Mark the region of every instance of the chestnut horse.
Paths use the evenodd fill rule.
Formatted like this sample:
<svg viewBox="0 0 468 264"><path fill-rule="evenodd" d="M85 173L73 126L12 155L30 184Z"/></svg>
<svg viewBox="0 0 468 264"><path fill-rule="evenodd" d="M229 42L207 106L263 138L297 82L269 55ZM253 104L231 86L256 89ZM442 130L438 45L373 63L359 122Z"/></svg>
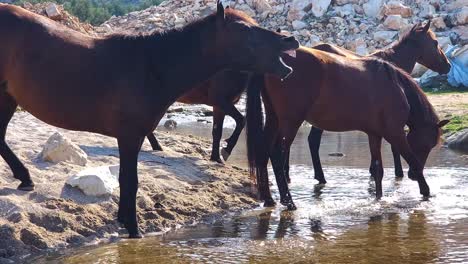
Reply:
<svg viewBox="0 0 468 264"><path fill-rule="evenodd" d="M378 200L382 195L382 186L383 168L380 150L382 137L398 150L410 166L409 178L418 181L421 195L429 196L430 192L423 174L423 168L430 150L438 143L441 133L440 128L449 121L439 121L433 108L423 92L407 73L382 60L374 58L351 59L338 55L309 48L301 47L297 52L297 58L283 57L284 61L294 68L294 73L283 82L271 75L256 75L252 77L250 86L247 90L248 94L247 107L247 139L249 166L252 174L256 175L260 195L267 206L274 204L269 190L267 169L268 157L271 159L281 198L281 203L291 209L295 208L284 172L284 167L291 145L301 124L305 121L323 129L337 132L359 130L368 134L371 154L374 158L376 196ZM266 126L262 127L262 114L260 93L262 93L266 114ZM404 129L405 125L409 125L410 131L407 137Z"/></svg>
<svg viewBox="0 0 468 264"><path fill-rule="evenodd" d="M391 63L409 73L411 73L416 63L421 64L432 70L441 74L446 74L450 69L450 65L444 53L438 44L435 34L430 29L430 20L423 26L419 23L413 26L411 30L401 38L401 40L388 49L378 51L367 56L380 58ZM319 149L323 130L313 126L310 131L308 139L314 170L314 178L318 180L320 184L325 184L326 182L320 160L319 153ZM328 44L320 44L311 48L330 52L350 58L358 58L362 56L355 53L339 47ZM403 177L403 171L399 153L392 146L395 173L396 177ZM286 176L289 183L289 158L285 166ZM374 174L372 165L376 159L372 157L370 169L370 173Z"/></svg>
<svg viewBox="0 0 468 264"><path fill-rule="evenodd" d="M225 70L216 74L215 76L197 85L192 89L176 100L179 102L190 104L205 104L213 107L212 150L210 160L222 163L227 160L236 144L245 124L244 116L238 111L235 105L238 102L248 83L249 74L229 70ZM222 149L223 160L220 156L220 143L222 136L223 126L225 115L232 117L236 124L235 129L230 137L226 140L227 146ZM153 150L163 150L153 133L150 133L147 137L151 144Z"/></svg>
<svg viewBox="0 0 468 264"><path fill-rule="evenodd" d="M136 196L138 188L137 157L144 139L156 126L172 103L196 84L209 78L219 71L227 68L239 71L250 71L260 73L269 73L284 78L293 71L280 58L281 53L300 47L295 39L259 27L255 21L242 12L224 9L218 0L217 12L180 29L143 36L116 35L103 38L93 38L71 30L46 18L15 6L0 4L0 150L0 154L12 170L14 177L22 182L17 189L29 191L34 189L34 184L27 169L5 142L5 134L8 124L18 105L44 122L65 129L98 133L117 138L120 156L120 172L119 176L120 194L118 219L128 231L131 238L141 237L137 223L136 206Z"/></svg>

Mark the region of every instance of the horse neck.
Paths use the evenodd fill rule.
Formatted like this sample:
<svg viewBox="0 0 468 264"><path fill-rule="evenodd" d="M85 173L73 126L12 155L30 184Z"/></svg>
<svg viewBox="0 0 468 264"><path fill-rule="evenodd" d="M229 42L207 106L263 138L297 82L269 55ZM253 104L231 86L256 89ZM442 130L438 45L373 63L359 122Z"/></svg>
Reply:
<svg viewBox="0 0 468 264"><path fill-rule="evenodd" d="M394 46L389 48L382 52L385 56L379 56L379 54L375 54L385 60L387 60L408 73L411 73L416 63L417 59L417 48L412 45L409 40L402 40Z"/></svg>
<svg viewBox="0 0 468 264"><path fill-rule="evenodd" d="M203 25L198 24L181 30L174 30L166 33L162 36L157 45L152 46L152 70L157 76L164 91L169 95L170 99L174 100L201 82L206 80L225 67L217 57L214 51L215 37L215 28L209 28L210 24L203 28Z"/></svg>

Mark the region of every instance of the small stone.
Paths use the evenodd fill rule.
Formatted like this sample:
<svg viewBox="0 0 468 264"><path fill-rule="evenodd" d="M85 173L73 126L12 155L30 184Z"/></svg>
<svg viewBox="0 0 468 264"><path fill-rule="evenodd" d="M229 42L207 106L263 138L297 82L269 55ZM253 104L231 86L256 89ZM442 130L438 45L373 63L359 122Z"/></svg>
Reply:
<svg viewBox="0 0 468 264"><path fill-rule="evenodd" d="M292 25L295 30L299 30L304 28L308 25L302 21L296 20L292 22Z"/></svg>
<svg viewBox="0 0 468 264"><path fill-rule="evenodd" d="M398 15L405 18L413 16L412 15L412 9L399 1L389 1L388 3L384 5L381 12L383 16Z"/></svg>
<svg viewBox="0 0 468 264"><path fill-rule="evenodd" d="M88 168L69 178L66 183L67 184L73 187L79 188L85 195L98 197L112 194L115 188L119 187L119 181L118 183L120 166L118 164L113 166L105 166L90 168Z"/></svg>
<svg viewBox="0 0 468 264"><path fill-rule="evenodd" d="M44 146L42 151L40 155L44 161L56 163L64 161L74 164L84 166L87 164L87 155L80 147L73 143L67 138L58 132L56 132L49 138Z"/></svg>
<svg viewBox="0 0 468 264"><path fill-rule="evenodd" d="M364 13L368 16L374 18L378 16L380 12L383 2L383 0L369 0L368 2L363 5Z"/></svg>
<svg viewBox="0 0 468 264"><path fill-rule="evenodd" d="M330 153L327 155L334 157L344 157L345 155L343 153L339 152L332 152L334 153Z"/></svg>
<svg viewBox="0 0 468 264"><path fill-rule="evenodd" d="M419 17L426 18L432 18L436 12L436 11L433 5L427 4L429 3L425 3L421 6L421 10L419 14Z"/></svg>
<svg viewBox="0 0 468 264"><path fill-rule="evenodd" d="M164 127L169 130L173 130L177 128L177 122L173 120L168 120L164 123Z"/></svg>
<svg viewBox="0 0 468 264"><path fill-rule="evenodd" d="M386 43L390 43L394 40L392 39L399 33L396 31L376 31L378 32L374 32L373 37L375 41Z"/></svg>
<svg viewBox="0 0 468 264"><path fill-rule="evenodd" d="M61 13L58 8L56 4L50 3L45 9L46 15L50 18L54 20L60 20L61 18Z"/></svg>
<svg viewBox="0 0 468 264"><path fill-rule="evenodd" d="M436 17L431 20L432 23L431 24L437 29L445 29L446 27L446 25L443 18L441 17Z"/></svg>
<svg viewBox="0 0 468 264"><path fill-rule="evenodd" d="M399 30L408 25L408 21L405 19L403 19L401 15L389 15L385 20L384 22L384 26L389 29L394 30Z"/></svg>

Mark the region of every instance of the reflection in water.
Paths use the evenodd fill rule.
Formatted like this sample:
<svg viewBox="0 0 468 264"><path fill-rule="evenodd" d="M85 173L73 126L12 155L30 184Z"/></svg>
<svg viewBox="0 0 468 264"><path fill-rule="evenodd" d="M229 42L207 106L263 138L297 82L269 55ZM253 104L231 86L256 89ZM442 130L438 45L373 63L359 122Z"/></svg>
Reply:
<svg viewBox="0 0 468 264"><path fill-rule="evenodd" d="M292 181L290 188L299 210L292 212L285 211L280 205L273 209L261 208L246 212L232 219L221 219L209 224L188 228L141 240L125 240L96 248L82 249L64 256L51 256L34 261L38 263L53 262L70 263L274 263L468 263L468 177L467 160L444 148L440 148L431 155L425 174L433 196L427 201L422 201L417 184L409 179L395 180L392 168L386 168L383 184L384 198L375 202L374 182L369 179L368 164L367 137L359 133L330 133L324 137L321 151L328 183L324 185L317 185L311 173L309 149L301 142L293 148L291 169ZM240 143L230 162L244 162L243 144ZM342 158L327 157L326 152L343 152L346 156ZM306 139L308 130L301 129L296 142ZM390 150L386 146L384 159L392 166ZM207 127L202 135L209 135L210 131ZM189 133L197 134L193 129Z"/></svg>

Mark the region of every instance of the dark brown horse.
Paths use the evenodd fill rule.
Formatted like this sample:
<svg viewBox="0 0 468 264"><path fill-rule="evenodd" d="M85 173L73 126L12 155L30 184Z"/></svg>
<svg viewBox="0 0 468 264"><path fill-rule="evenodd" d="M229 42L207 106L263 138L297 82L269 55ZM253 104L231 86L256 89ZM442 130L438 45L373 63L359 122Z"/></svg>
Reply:
<svg viewBox="0 0 468 264"><path fill-rule="evenodd" d="M372 57L376 57L392 63L396 66L402 69L408 73L411 73L416 63L417 62L438 73L443 74L447 73L450 69L450 65L444 53L438 44L435 34L430 29L430 20L423 26L418 23L394 45L390 48L373 53L368 56ZM313 126L309 134L308 139L314 170L314 177L322 184L326 183L319 155L319 149L323 130ZM313 48L337 54L350 58L359 58L361 56L346 49L328 44L320 44L313 47ZM403 177L403 172L400 155L393 146L392 149L395 168L395 173L396 177ZM285 166L286 176L289 182L289 158ZM372 156L370 170L371 174L375 173L372 166L375 162L375 157Z"/></svg>
<svg viewBox="0 0 468 264"><path fill-rule="evenodd" d="M227 160L236 144L245 124L244 116L238 111L235 105L239 100L247 85L249 74L229 70L225 70L216 74L214 77L199 84L176 100L179 102L190 104L205 104L213 107L213 124L212 135L213 139L212 146L211 160L220 163L224 163L220 156L220 143L222 136L223 126L225 115L231 116L235 120L236 124L235 129L230 137L226 140L227 146L222 149L222 154L225 161ZM153 150L163 150L153 133L147 136L152 146Z"/></svg>
<svg viewBox="0 0 468 264"><path fill-rule="evenodd" d="M68 29L46 18L11 5L0 4L0 154L10 167L14 177L21 181L19 190L31 190L35 187L28 170L6 144L5 137L7 126L18 105L46 123L66 129L98 133L117 138L120 156L120 195L118 219L128 230L130 237L140 237L136 212L136 196L138 188L137 157L144 139L156 126L161 118L172 103L195 85L209 78L219 71L228 68L235 70L268 73L284 78L293 71L283 63L279 54L298 48L298 42L293 38L260 28L253 19L239 11L225 10L219 2L216 13L179 29L143 36L111 36L104 38L93 38Z"/></svg>
<svg viewBox="0 0 468 264"><path fill-rule="evenodd" d="M291 209L295 209L284 172L284 167L291 144L301 124L305 121L323 129L337 132L344 131L359 130L367 133L374 162L376 193L377 198L382 197L382 185L383 169L380 151L382 137L394 146L410 165L409 178L418 181L421 195L429 196L430 191L423 175L423 168L430 150L438 143L441 133L440 128L448 122L439 120L427 98L420 88L407 73L382 60L372 58L352 59L330 53L308 48L299 48L296 59L284 57L285 62L294 67L294 73L284 82L270 75L252 77L248 90L247 113L247 130L249 165L252 173L256 174L260 195L267 205L274 204L269 190L267 169L268 157L271 159L281 197L281 203ZM262 114L260 92L262 92L266 115L265 127L262 127ZM409 125L410 131L407 137L404 129L405 125Z"/></svg>

